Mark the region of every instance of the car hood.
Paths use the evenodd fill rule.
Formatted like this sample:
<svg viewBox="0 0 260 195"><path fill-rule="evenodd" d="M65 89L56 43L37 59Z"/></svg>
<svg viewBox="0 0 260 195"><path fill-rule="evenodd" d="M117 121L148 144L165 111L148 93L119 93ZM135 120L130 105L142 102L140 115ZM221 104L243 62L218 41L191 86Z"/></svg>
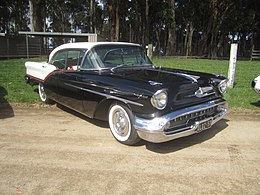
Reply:
<svg viewBox="0 0 260 195"><path fill-rule="evenodd" d="M163 68L148 68L150 69L132 70L126 70L114 73L113 77L114 76L120 77L120 80L128 82L128 89L133 89L130 91L140 94L150 96L157 92L159 90L163 89L167 90L169 103L171 109L176 109L184 107L193 105L215 99L221 96L217 88L217 86L221 80L225 79L225 77L217 75L210 74L191 71Z"/></svg>
<svg viewBox="0 0 260 195"><path fill-rule="evenodd" d="M155 89L159 87L160 89L161 87L168 88L177 87L180 85L191 85L196 88L207 86L210 84L214 84L212 78L216 77L217 80L217 76L211 74L189 71L179 70L175 69L159 68L150 68L152 69L132 70L124 70L124 72L113 73L117 76L128 80L129 80L137 82L140 84L148 84L151 86L155 87Z"/></svg>

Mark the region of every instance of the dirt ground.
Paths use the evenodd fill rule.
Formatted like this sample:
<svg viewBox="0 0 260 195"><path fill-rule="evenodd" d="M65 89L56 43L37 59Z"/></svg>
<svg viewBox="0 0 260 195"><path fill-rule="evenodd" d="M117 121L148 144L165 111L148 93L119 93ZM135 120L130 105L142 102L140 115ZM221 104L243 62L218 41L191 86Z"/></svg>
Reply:
<svg viewBox="0 0 260 195"><path fill-rule="evenodd" d="M157 194L260 194L260 112L253 113L247 112L233 111L224 119L213 126L210 130L188 137L160 144L154 144L143 141L136 146L125 146L117 142L110 133L107 123L94 120L87 119L69 110L59 106L25 105L6 105L0 105L0 194Z"/></svg>

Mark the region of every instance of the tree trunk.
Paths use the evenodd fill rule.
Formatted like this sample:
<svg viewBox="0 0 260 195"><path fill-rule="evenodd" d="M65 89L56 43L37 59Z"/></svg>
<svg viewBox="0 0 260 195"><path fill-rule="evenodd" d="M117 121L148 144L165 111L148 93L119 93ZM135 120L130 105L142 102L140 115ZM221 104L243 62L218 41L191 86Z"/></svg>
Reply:
<svg viewBox="0 0 260 195"><path fill-rule="evenodd" d="M158 56L162 55L161 54L160 50L161 52L161 48L160 35L160 29L156 29L156 33L157 43L156 47L158 48Z"/></svg>
<svg viewBox="0 0 260 195"><path fill-rule="evenodd" d="M168 43L166 53L167 56L171 56L175 55L176 51L176 28L175 11L175 0L168 0L169 5L170 3L171 11L171 15L172 21L169 28L168 39Z"/></svg>
<svg viewBox="0 0 260 195"><path fill-rule="evenodd" d="M118 41L119 39L119 24L120 20L119 19L119 10L118 5L119 7L118 0L114 0L110 3L112 3L112 6L111 4L108 6L110 18L109 23L110 21L110 40L113 41Z"/></svg>
<svg viewBox="0 0 260 195"><path fill-rule="evenodd" d="M115 8L114 0L113 0L112 5L111 3L108 7L109 11L109 15L110 31L110 41L115 41L115 31L116 21L115 10L114 12Z"/></svg>
<svg viewBox="0 0 260 195"><path fill-rule="evenodd" d="M194 30L193 24L194 23L190 22L188 27L187 29L187 33L186 38L187 36L186 48L185 46L186 52L185 51L186 55L186 56L190 56L192 54L191 50L192 52L192 43L193 35L195 28Z"/></svg>
<svg viewBox="0 0 260 195"><path fill-rule="evenodd" d="M145 15L146 22L145 27L145 45L149 44L149 0L146 0Z"/></svg>
<svg viewBox="0 0 260 195"><path fill-rule="evenodd" d="M42 32L43 30L43 16L42 11L43 1L41 0L29 0L30 14L31 31L34 32Z"/></svg>
<svg viewBox="0 0 260 195"><path fill-rule="evenodd" d="M29 10L30 17L31 31L34 32L35 30L35 25L34 20L35 22L34 15L34 0L29 0L29 6L30 12Z"/></svg>
<svg viewBox="0 0 260 195"><path fill-rule="evenodd" d="M89 7L90 11L90 30L92 33L96 33L96 24L95 19L96 21L95 12L95 0L90 0L90 9Z"/></svg>
<svg viewBox="0 0 260 195"><path fill-rule="evenodd" d="M120 39L120 23L119 8L119 1L117 0L116 3L116 10L115 8L116 14L115 13L116 17L116 29L115 34L116 32L115 37L115 41L119 41Z"/></svg>
<svg viewBox="0 0 260 195"><path fill-rule="evenodd" d="M211 1L210 2L210 9L212 14L209 21L208 25L209 27L207 31L207 37L209 41L209 53L208 57L212 59L216 59L217 58L218 44L218 34L223 22L224 21L226 16L230 11L230 10L235 4L235 2L230 2L225 4L225 8L223 11L220 5L222 1L218 0L213 0Z"/></svg>
<svg viewBox="0 0 260 195"><path fill-rule="evenodd" d="M189 21L186 25L186 35L184 41L184 46L183 46L186 57L188 54L187 53L187 49L188 45L187 47L188 43L189 29Z"/></svg>
<svg viewBox="0 0 260 195"><path fill-rule="evenodd" d="M209 57L212 59L216 59L217 57L217 41L218 25L218 17L219 13L218 6L218 0L212 0L210 5L212 12L212 26L211 31L210 48L210 53Z"/></svg>
<svg viewBox="0 0 260 195"><path fill-rule="evenodd" d="M132 42L132 26L130 21L129 26L129 42Z"/></svg>

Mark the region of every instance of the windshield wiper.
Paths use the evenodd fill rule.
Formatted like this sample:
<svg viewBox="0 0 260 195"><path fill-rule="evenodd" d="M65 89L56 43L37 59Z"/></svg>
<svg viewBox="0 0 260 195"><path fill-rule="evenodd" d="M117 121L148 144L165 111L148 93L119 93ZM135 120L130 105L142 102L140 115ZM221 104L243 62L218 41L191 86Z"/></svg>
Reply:
<svg viewBox="0 0 260 195"><path fill-rule="evenodd" d="M115 70L123 68L123 69L127 68L126 69L130 68L129 69L139 68L154 67L154 65L152 64L140 64L142 65L138 64L120 64L112 68L111 69L112 72L115 72Z"/></svg>
<svg viewBox="0 0 260 195"><path fill-rule="evenodd" d="M115 72L116 69L119 69L123 67L133 65L131 64L120 64L112 68L111 69L112 72Z"/></svg>

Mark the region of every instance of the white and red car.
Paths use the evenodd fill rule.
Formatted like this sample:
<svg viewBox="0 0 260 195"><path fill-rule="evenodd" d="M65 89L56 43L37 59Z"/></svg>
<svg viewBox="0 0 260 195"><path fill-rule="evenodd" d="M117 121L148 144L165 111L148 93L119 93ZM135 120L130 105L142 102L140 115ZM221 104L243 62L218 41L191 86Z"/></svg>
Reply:
<svg viewBox="0 0 260 195"><path fill-rule="evenodd" d="M253 80L252 81L252 87L256 92L256 93L260 94L260 75Z"/></svg>

